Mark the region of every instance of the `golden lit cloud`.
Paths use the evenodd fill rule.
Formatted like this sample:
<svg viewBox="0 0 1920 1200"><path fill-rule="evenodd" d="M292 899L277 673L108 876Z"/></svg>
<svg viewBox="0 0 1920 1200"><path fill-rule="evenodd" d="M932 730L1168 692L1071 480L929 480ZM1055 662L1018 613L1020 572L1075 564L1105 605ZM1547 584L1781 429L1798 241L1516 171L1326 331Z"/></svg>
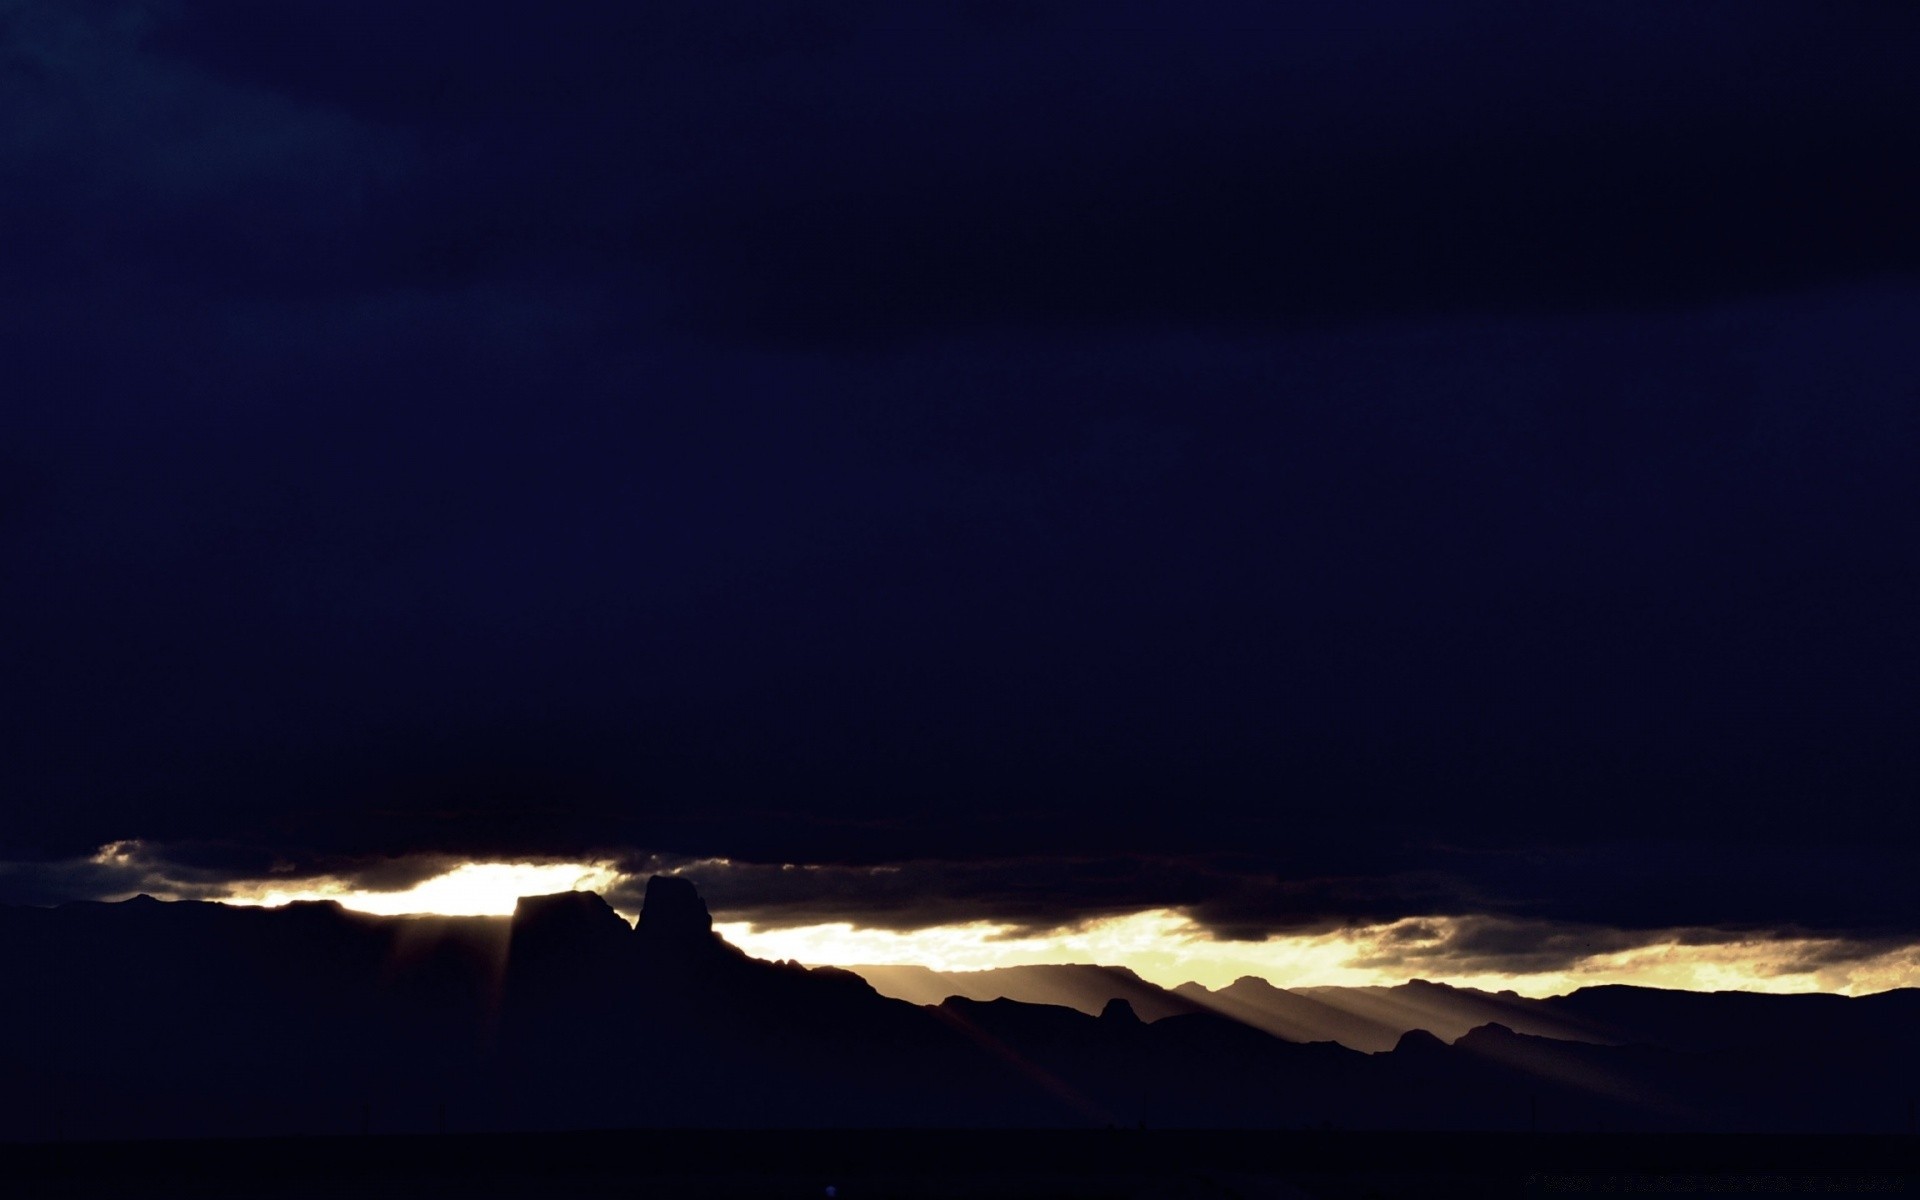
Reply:
<svg viewBox="0 0 1920 1200"><path fill-rule="evenodd" d="M1858 994L1920 984L1920 946L1860 947L1833 938L1729 935L1680 930L1638 938L1616 933L1614 943L1558 957L1546 969L1529 969L1520 956L1476 959L1451 947L1474 944L1466 921L1444 917L1417 918L1253 941L1223 941L1178 909L1159 908L1089 921L1041 935L986 920L905 930L860 927L847 922L768 928L745 921L718 921L715 930L753 956L822 965L918 965L945 972L1073 961L1127 967L1148 981L1170 987L1191 981L1216 989L1246 975L1260 976L1281 987L1397 984L1413 977L1539 996L1616 983L1694 990L1823 991ZM639 880L606 861L562 862L466 862L401 890L372 890L347 878L320 877L295 883L266 880L174 892L243 905L273 906L301 900L333 900L350 909L380 915L508 916L521 896L576 890L631 894ZM104 845L92 861L101 867L139 867L145 856L139 842Z"/></svg>
<svg viewBox="0 0 1920 1200"><path fill-rule="evenodd" d="M1258 974L1283 987L1310 984L1361 984L1383 982L1382 972L1347 965L1358 949L1340 935L1273 939L1256 944L1214 940L1203 926L1175 910L1157 909L1085 923L1074 929L1036 936L1017 934L1013 927L982 922L905 931L857 928L845 923L806 927L758 930L746 922L715 925L731 941L757 956L846 965L919 965L942 971L961 971L1044 963L1076 962L1128 967L1147 980L1169 987L1188 981L1220 987L1243 975Z"/></svg>
<svg viewBox="0 0 1920 1200"><path fill-rule="evenodd" d="M1629 949L1585 957L1567 968L1536 972L1452 971L1440 961L1425 965L1392 958L1391 949L1411 925L1446 930L1448 918L1410 920L1253 942L1218 941L1197 923L1177 911L1161 909L1095 921L1072 930L1037 936L1019 936L1012 927L980 922L907 931L857 928L847 923L764 930L743 922L715 926L730 940L755 956L839 965L920 965L945 972L1041 963L1078 962L1127 967L1150 982L1169 987L1190 981L1217 989L1244 975L1258 975L1281 987L1328 985L1393 985L1423 974L1458 985L1544 996L1595 985L1621 983L1692 990L1825 991L1860 994L1920 984L1920 948L1905 947L1802 970L1797 964L1825 961L1841 945L1831 938L1766 938L1690 944L1678 932Z"/></svg>
<svg viewBox="0 0 1920 1200"><path fill-rule="evenodd" d="M340 880L305 881L297 888L260 885L222 898L228 904L274 906L301 900L333 900L350 909L380 915L510 916L519 897L575 890L606 891L623 877L608 863L469 862L400 891L371 891Z"/></svg>

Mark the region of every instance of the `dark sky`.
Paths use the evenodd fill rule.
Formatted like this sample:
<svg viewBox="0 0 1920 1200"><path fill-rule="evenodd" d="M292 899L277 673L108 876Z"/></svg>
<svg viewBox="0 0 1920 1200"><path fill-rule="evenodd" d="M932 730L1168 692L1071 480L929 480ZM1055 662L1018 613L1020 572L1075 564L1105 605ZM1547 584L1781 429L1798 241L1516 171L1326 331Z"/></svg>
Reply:
<svg viewBox="0 0 1920 1200"><path fill-rule="evenodd" d="M158 875L197 883L332 871L394 886L459 856L622 855L637 865L728 858L709 888L723 912L908 925L986 915L1033 925L1175 904L1231 937L1359 919L1454 913L1640 930L1681 924L1920 938L1920 894L1908 876L1920 794L1920 9L1888 0L1565 3L795 3L388 0L18 0L0 18L0 900L44 902L125 884L82 862L105 842L138 838Z"/></svg>

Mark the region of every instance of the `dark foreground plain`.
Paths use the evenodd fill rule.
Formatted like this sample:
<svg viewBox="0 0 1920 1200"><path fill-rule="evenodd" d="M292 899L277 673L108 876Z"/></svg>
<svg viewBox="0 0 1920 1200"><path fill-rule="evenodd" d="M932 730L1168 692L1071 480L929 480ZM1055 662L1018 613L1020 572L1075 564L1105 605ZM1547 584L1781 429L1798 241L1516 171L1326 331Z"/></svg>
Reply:
<svg viewBox="0 0 1920 1200"><path fill-rule="evenodd" d="M926 1197L1162 1197L1203 1200L1303 1197L1481 1197L1578 1194L1830 1196L1914 1194L1920 1171L1920 1140L1909 1136L1580 1134L1125 1130L779 1131L661 1130L572 1133L29 1144L0 1147L0 1194L24 1198L154 1197L158 1200L318 1200L342 1197L484 1200L561 1197L813 1198L839 1200Z"/></svg>

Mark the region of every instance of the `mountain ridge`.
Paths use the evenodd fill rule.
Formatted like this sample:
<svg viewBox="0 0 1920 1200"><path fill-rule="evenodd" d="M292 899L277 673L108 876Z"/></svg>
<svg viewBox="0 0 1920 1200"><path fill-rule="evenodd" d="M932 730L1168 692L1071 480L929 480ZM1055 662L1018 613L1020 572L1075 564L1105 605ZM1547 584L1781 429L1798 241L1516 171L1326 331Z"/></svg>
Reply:
<svg viewBox="0 0 1920 1200"><path fill-rule="evenodd" d="M1562 1005L1432 984L1347 995L1320 989L1304 996L1243 979L1198 1003L1119 971L1029 972L1014 979L1071 984L1082 1001L1102 982L1175 1010L1143 1012L1131 995L1107 996L1096 1009L955 996L927 1006L888 996L857 972L756 960L719 937L692 881L657 876L632 926L591 892L524 898L511 919L371 917L328 903L269 909L147 899L46 909L0 908L0 1108L0 1140L524 1129L1097 1126L1431 1129L1561 1128L1879 1130L1898 1124L1919 1057L1916 993L1808 1005L1781 997L1608 990ZM1333 1012L1371 1034L1417 1017L1473 1022L1460 1030L1403 1031L1367 1052L1330 1038L1274 1036L1269 1002L1296 1021ZM1645 1033L1632 1043L1550 1037L1540 1029Z"/></svg>

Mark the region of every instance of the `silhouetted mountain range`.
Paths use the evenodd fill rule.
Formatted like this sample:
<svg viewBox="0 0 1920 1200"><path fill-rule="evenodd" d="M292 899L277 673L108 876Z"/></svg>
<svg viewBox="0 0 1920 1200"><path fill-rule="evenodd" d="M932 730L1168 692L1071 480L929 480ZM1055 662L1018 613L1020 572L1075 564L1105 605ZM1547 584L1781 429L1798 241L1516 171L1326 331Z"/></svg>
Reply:
<svg viewBox="0 0 1920 1200"><path fill-rule="evenodd" d="M1143 1021L1155 1021L1168 1016L1204 1011L1212 1007L1144 980L1127 968L1085 964L1037 964L969 971L939 971L916 965L851 966L847 968L867 979L881 994L919 1004L936 1004L953 995L976 1000L1011 999L1027 1003L1064 1005L1097 1016L1112 1000L1124 1000Z"/></svg>
<svg viewBox="0 0 1920 1200"><path fill-rule="evenodd" d="M1396 986L1314 986L1286 989L1250 975L1216 990L1192 982L1164 990L1123 968L1077 964L1047 964L944 973L917 966L859 966L848 968L867 978L883 995L933 1004L949 996L1065 1005L1095 1016L1113 999L1125 1000L1146 1020L1201 1011L1224 1015L1293 1042L1331 1041L1367 1053L1393 1050L1408 1032L1420 1030L1450 1044L1478 1027L1495 1024L1535 1037L1613 1045L1644 1043L1682 1051L1707 1051L1767 1043L1886 1047L1914 1037L1920 1016L1920 990L1902 989L1856 999L1833 994L1702 993L1619 985L1590 986L1562 996L1534 998L1415 979Z"/></svg>
<svg viewBox="0 0 1920 1200"><path fill-rule="evenodd" d="M985 997L986 979L926 1005L886 996L855 972L753 960L718 937L690 881L656 876L634 927L590 892L523 898L513 919L364 917L327 902L268 910L151 900L0 910L0 1134L5 1139L674 1126L1168 1126L1477 1129L1694 1129L1892 1131L1907 1123L1920 1053L1920 990L1856 998L1593 988L1544 1001L1417 982L1396 988L1280 990L1247 978L1225 989L1158 989L1127 972L1095 967L1020 968L991 974L1025 998L1044 993L1068 1004ZM926 988L946 977L902 970L887 986Z"/></svg>

